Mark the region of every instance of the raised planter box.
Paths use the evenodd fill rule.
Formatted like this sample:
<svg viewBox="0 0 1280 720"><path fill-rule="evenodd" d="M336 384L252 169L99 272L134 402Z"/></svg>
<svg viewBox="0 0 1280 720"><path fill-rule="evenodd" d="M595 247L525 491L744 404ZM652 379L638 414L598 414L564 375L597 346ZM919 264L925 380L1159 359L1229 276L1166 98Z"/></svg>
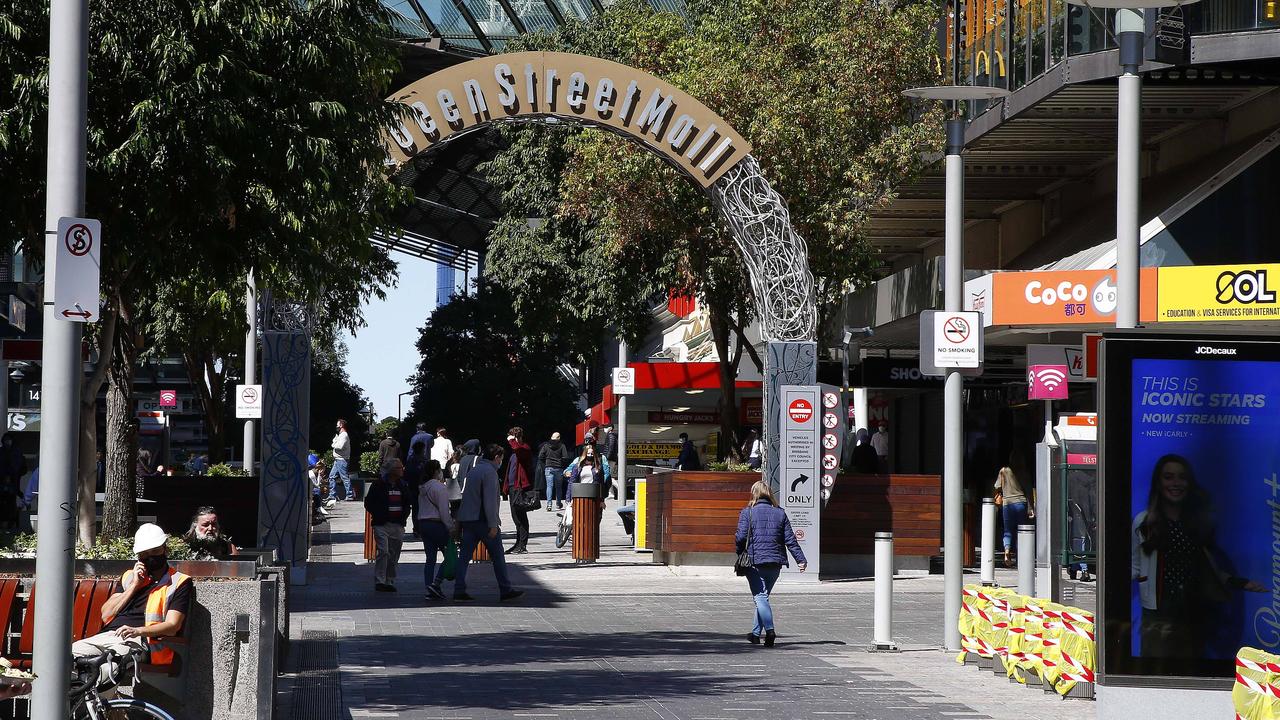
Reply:
<svg viewBox="0 0 1280 720"><path fill-rule="evenodd" d="M828 574L862 575L871 573L873 540L875 532L894 531L897 569L927 570L930 556L937 554L941 536L941 479L934 475L848 475L839 477L831 498L822 513L821 553L823 571ZM665 472L651 474L646 482L647 502L646 531L657 562L675 565L731 565L735 554L734 535L740 510L749 503L751 485L762 477L759 473L709 472Z"/></svg>

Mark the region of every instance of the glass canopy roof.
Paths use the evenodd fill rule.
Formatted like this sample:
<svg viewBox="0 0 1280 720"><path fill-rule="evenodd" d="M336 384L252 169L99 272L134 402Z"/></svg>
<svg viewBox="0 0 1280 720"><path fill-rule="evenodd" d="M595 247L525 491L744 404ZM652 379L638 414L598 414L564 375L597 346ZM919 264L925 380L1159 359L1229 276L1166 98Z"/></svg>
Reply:
<svg viewBox="0 0 1280 720"><path fill-rule="evenodd" d="M586 19L602 11L611 0L382 0L395 16L394 27L405 40L429 40L438 38L444 51L473 55L501 52L506 42L517 35L541 31L552 31L567 21ZM647 0L658 11L686 14L685 0Z"/></svg>

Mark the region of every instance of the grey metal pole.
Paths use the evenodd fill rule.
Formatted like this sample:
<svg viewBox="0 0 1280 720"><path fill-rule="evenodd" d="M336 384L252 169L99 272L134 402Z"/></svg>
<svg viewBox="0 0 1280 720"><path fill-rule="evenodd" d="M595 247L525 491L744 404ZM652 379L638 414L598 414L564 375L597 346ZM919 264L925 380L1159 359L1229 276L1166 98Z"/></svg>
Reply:
<svg viewBox="0 0 1280 720"><path fill-rule="evenodd" d="M995 552L996 507L993 498L983 498L981 510L981 547L980 570L980 582L985 586L991 586L995 584L995 564L994 560Z"/></svg>
<svg viewBox="0 0 1280 720"><path fill-rule="evenodd" d="M49 100L43 332L40 453L41 489L38 518L36 581L41 590L41 602L35 607L33 672L37 675L32 694L32 720L61 720L68 717L67 679L70 675L71 618L74 548L76 533L76 491L81 383L83 374L81 355L82 325L56 317L52 283L57 255L57 228L60 216L76 217L84 214L87 104L88 0L52 0L50 11Z"/></svg>
<svg viewBox="0 0 1280 720"><path fill-rule="evenodd" d="M628 396L623 395L618 398L618 419L616 431L618 435L618 465L616 469L617 475L618 499L619 506L626 504L627 500L627 459L626 454L627 432L627 414ZM627 367L628 348L626 340L619 340L619 367Z"/></svg>
<svg viewBox="0 0 1280 720"><path fill-rule="evenodd" d="M1035 524L1024 524L1017 527L1017 546L1018 590L1019 594L1027 596L1035 596L1035 578L1036 574L1035 551Z"/></svg>
<svg viewBox="0 0 1280 720"><path fill-rule="evenodd" d="M944 464L943 469L944 503L944 649L951 651L960 651L959 614L961 610L963 575L963 454L964 450L963 377L956 369L948 369L945 379L944 394ZM953 312L963 311L963 265L964 171L962 154L965 125L962 119L951 119L946 122L945 195L945 311Z"/></svg>
<svg viewBox="0 0 1280 720"><path fill-rule="evenodd" d="M1139 228L1142 79L1139 70L1143 58L1144 28L1143 11L1122 9L1117 11L1116 20L1122 73L1118 80L1117 167L1116 215L1117 221L1117 295L1116 328L1133 328L1138 326L1140 295L1140 245Z"/></svg>
<svg viewBox="0 0 1280 720"><path fill-rule="evenodd" d="M247 277L246 302L245 306L248 329L246 334L244 360L245 368L244 385L256 384L257 346L257 295L254 275L251 269ZM252 473L256 457L257 433L256 422L252 419L247 419L244 424L243 447L243 466L246 472Z"/></svg>
<svg viewBox="0 0 1280 720"><path fill-rule="evenodd" d="M892 638L892 613L894 562L894 549L893 534L889 532L876 532L874 543L874 577L873 640L872 649L878 651L894 651L898 649Z"/></svg>

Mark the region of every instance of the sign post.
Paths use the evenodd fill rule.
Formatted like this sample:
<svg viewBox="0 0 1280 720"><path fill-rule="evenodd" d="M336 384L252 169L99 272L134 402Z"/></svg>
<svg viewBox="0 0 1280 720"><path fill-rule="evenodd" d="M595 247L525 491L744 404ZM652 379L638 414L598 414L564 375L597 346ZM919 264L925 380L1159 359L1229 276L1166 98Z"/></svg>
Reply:
<svg viewBox="0 0 1280 720"><path fill-rule="evenodd" d="M236 385L236 418L241 419L260 419L262 415L262 387L259 383L254 385Z"/></svg>
<svg viewBox="0 0 1280 720"><path fill-rule="evenodd" d="M53 285L54 313L57 319L74 322L95 322L99 319L100 290L101 225L98 220L74 217L61 217L58 222L56 251L57 257L52 277Z"/></svg>
<svg viewBox="0 0 1280 720"><path fill-rule="evenodd" d="M780 459L780 504L789 517L795 535L808 562L808 572L802 575L794 565L784 568L784 575L789 580L817 582L820 569L820 506L822 467L822 412L821 387L814 385L783 385L781 389L782 430Z"/></svg>
<svg viewBox="0 0 1280 720"><path fill-rule="evenodd" d="M44 295L41 416L46 427L40 434L41 501L39 507L35 581L41 589L41 601L35 609L33 673L39 678L33 684L31 714L33 720L59 720L70 715L66 680L71 674L70 658L74 547L76 536L76 489L81 385L83 376L81 323L97 318L99 297L95 288L90 299L81 294L79 312L91 315L61 316L58 305L66 299L58 282L62 262L64 219L84 213L87 135L89 3L70 0L51 0L49 17L48 114L45 227L45 291ZM99 245L100 227L93 244Z"/></svg>

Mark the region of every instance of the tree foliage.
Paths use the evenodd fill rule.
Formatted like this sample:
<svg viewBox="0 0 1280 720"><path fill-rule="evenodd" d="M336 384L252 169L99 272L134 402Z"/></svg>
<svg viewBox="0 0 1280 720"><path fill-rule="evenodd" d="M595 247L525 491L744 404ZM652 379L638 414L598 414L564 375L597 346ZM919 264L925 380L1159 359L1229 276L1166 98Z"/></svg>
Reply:
<svg viewBox="0 0 1280 720"><path fill-rule="evenodd" d="M900 92L934 80L928 30L935 14L932 4L896 4L862 0L703 0L690 4L690 18L655 12L638 0L619 0L597 18L523 41L522 49L554 49L603 57L647 71L674 84L719 113L750 142L767 178L788 203L793 224L807 243L810 268L818 282L820 316L834 312L844 291L870 278L875 255L861 234L869 211L889 198L894 187L918 169L922 152L936 146L939 135L936 114L921 115ZM699 297L708 308L720 360L725 438L734 436L733 381L754 312L751 285L727 227L704 193L649 151L605 133L531 126L506 130L509 149L483 169L502 194L505 217L494 229L487 271L513 294L519 323L544 340L561 331L565 346L588 358L611 327L635 341L649 324L648 307L671 291ZM525 219L548 218L535 227Z"/></svg>
<svg viewBox="0 0 1280 720"><path fill-rule="evenodd" d="M129 404L135 363L156 323L196 321L183 308L206 313L200 293L226 291L235 297L249 268L255 269L260 284L301 300L325 299L334 322L355 326L361 304L395 276L393 263L366 241L374 229L387 225L403 193L382 175L383 148L373 128L385 126L397 110L382 100L398 64L388 38L388 13L378 0L235 0L195 4L166 0L140 3L92 3L89 26L89 112L86 214L103 220L102 286L104 327L116 333L98 340L113 371L95 374L85 389L90 405L108 374L113 386L107 404ZM0 145L0 237L18 240L37 258L44 241L43 186L47 116L48 0L11 0L0 26ZM134 487L132 443L125 406L108 409L108 499L103 532L125 534L133 520L127 506ZM245 332L234 312L228 323ZM82 427L82 443L93 439Z"/></svg>
<svg viewBox="0 0 1280 720"><path fill-rule="evenodd" d="M580 416L574 404L576 389L558 372L559 356L550 347L532 348L523 340L508 293L483 282L472 295L459 295L435 310L420 331L417 348L422 358L415 376L410 379L414 392L412 419L428 423L428 428L447 427L456 444L475 437L485 442L501 442L510 426L523 426L530 443L546 438L553 430L568 434Z"/></svg>

